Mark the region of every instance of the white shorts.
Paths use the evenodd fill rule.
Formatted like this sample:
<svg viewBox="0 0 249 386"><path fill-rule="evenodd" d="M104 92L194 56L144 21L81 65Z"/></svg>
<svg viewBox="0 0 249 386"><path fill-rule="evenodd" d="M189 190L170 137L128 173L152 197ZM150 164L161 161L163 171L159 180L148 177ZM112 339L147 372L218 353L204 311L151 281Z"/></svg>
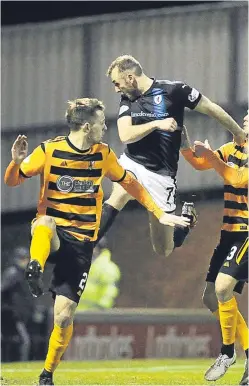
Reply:
<svg viewBox="0 0 249 386"><path fill-rule="evenodd" d="M165 212L174 212L176 207L175 200L177 187L175 178L158 174L147 169L142 165L134 161L129 158L123 153L119 159L119 163L128 171L132 172L140 183L143 185L150 194L158 206Z"/></svg>

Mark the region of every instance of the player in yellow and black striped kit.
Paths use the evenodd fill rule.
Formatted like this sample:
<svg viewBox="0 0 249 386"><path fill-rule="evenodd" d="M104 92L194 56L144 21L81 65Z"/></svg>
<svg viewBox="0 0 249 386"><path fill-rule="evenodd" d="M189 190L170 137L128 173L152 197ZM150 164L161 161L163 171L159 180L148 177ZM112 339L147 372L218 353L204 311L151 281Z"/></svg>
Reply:
<svg viewBox="0 0 249 386"><path fill-rule="evenodd" d="M224 214L220 242L212 256L206 280L206 287L203 296L204 303L220 321L223 343L220 354L213 365L205 372L205 380L214 381L222 377L230 366L236 361L236 354L234 349L235 337L239 339L241 345L245 351L246 357L245 371L240 383L242 385L248 384L248 328L245 321L238 308L234 292L241 293L245 282L248 281L248 170L248 140L240 147L234 142L227 143L213 152L207 140L203 143L195 140L194 150L191 147L186 128L185 127L181 152L185 159L197 170L215 169L224 180ZM248 131L248 115L244 119L244 129Z"/></svg>
<svg viewBox="0 0 249 386"><path fill-rule="evenodd" d="M189 226L189 220L183 217L166 214L156 205L147 192L135 179L128 174L118 162L116 156L109 146L101 142L105 128L104 104L96 99L83 98L70 101L66 116L70 131L69 135L44 142L34 150L32 154L27 157L27 149L28 145L26 136L19 135L12 147L12 160L5 173L5 183L10 186L16 186L32 176L40 175L41 184L37 215L32 224L31 230L32 238L30 251L31 259L26 270L26 275L32 294L37 297L43 293L42 277L45 264L48 258L55 263L51 288L55 300L54 309L54 328L50 337L49 346L44 368L39 380L39 385L53 385L53 374L70 341L73 330L73 320L75 311L80 298L84 290L90 268L94 243L97 238L101 216L103 192L101 186L102 180L105 176L120 184L132 195L160 220L161 224ZM172 130L172 123L169 119L169 130Z"/></svg>

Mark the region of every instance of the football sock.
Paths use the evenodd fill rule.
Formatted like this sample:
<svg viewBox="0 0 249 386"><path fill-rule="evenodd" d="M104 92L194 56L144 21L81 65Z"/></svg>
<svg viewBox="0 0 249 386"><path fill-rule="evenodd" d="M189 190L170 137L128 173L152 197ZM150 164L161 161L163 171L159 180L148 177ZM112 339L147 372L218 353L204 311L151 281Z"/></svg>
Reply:
<svg viewBox="0 0 249 386"><path fill-rule="evenodd" d="M222 333L223 345L229 346L228 345L234 344L235 340L237 321L238 309L236 300L234 296L230 299L230 300L223 303L219 301L218 303L219 305L219 312L221 329Z"/></svg>
<svg viewBox="0 0 249 386"><path fill-rule="evenodd" d="M225 354L230 358L232 358L234 354L234 344L226 345L223 344L221 349L221 353L224 355Z"/></svg>
<svg viewBox="0 0 249 386"><path fill-rule="evenodd" d="M249 344L249 331L246 323L244 319L239 310L238 309L237 316L236 336L236 337L244 351L248 350ZM216 310L213 314L216 318L218 321L219 319L219 310Z"/></svg>
<svg viewBox="0 0 249 386"><path fill-rule="evenodd" d="M95 245L97 244L104 235L109 229L114 221L119 212L119 210L106 203L104 203L102 209L102 214L101 218L100 227L98 235L98 239L96 240Z"/></svg>
<svg viewBox="0 0 249 386"><path fill-rule="evenodd" d="M246 323L243 317L239 311L238 310L237 317L237 321L236 336L238 339L243 350L248 350L249 344L249 331Z"/></svg>
<svg viewBox="0 0 249 386"><path fill-rule="evenodd" d="M62 328L55 324L49 340L49 346L44 368L47 372L53 373L58 365L62 356L64 353L71 339L73 331L73 324L72 324L65 328Z"/></svg>
<svg viewBox="0 0 249 386"><path fill-rule="evenodd" d="M51 240L53 235L53 231L48 227L45 225L37 225L34 231L32 239L30 248L30 252L31 260L37 260L41 266L42 270L43 271L47 259L50 253L51 244Z"/></svg>
<svg viewBox="0 0 249 386"><path fill-rule="evenodd" d="M183 243L185 239L189 232L189 227L184 227L177 225L176 225L174 229L174 246L175 248L180 247Z"/></svg>

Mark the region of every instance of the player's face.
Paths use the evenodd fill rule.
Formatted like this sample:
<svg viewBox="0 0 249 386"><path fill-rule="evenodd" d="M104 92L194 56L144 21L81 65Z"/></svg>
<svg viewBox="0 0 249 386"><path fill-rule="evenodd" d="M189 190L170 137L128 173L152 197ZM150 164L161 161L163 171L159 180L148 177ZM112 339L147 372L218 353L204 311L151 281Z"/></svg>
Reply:
<svg viewBox="0 0 249 386"><path fill-rule="evenodd" d="M105 123L105 116L103 111L99 110L95 112L95 118L93 122L90 125L91 130L90 130L89 134L89 138L91 142L93 144L101 142L101 141L106 130L107 129Z"/></svg>
<svg viewBox="0 0 249 386"><path fill-rule="evenodd" d="M124 94L126 96L130 99L133 99L137 97L140 93L137 87L137 84L134 76L131 74L124 73L120 73L117 67L116 67L112 70L111 77L112 83L114 84L115 88L115 92Z"/></svg>

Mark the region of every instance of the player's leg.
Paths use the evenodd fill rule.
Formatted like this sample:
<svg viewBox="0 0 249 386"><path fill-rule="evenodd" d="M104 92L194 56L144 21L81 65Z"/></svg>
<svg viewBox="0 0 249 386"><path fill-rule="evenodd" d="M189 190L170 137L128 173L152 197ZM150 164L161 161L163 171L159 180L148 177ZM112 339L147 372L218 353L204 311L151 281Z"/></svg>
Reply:
<svg viewBox="0 0 249 386"><path fill-rule="evenodd" d="M106 233L108 231L115 220L116 217L126 204L131 200L135 199L129 195L118 183L113 183L113 189L111 195L107 201L103 205L100 226L98 237L96 244ZM125 154L122 154L119 159L119 163L135 178L140 179L137 176L137 164L126 156Z"/></svg>
<svg viewBox="0 0 249 386"><path fill-rule="evenodd" d="M215 290L215 283L213 282L206 282L206 284L202 297L203 304L212 312L217 319L219 319L218 302Z"/></svg>
<svg viewBox="0 0 249 386"><path fill-rule="evenodd" d="M66 350L71 339L73 331L73 320L75 312L77 305L77 303L66 297L61 295L57 295L55 299L54 310L54 327L50 337L48 351L45 362L44 369L41 374L39 378L39 385L53 385L53 374L55 370L60 362L62 356Z"/></svg>
<svg viewBox="0 0 249 386"><path fill-rule="evenodd" d="M149 223L151 240L154 252L162 256L166 256L166 257L171 254L174 249L174 227L167 226L160 224L158 220L152 213L148 212L149 218Z"/></svg>
<svg viewBox="0 0 249 386"><path fill-rule="evenodd" d="M221 267L227 254L229 253L231 246L230 241L222 231L221 233L220 241L218 245L214 250L213 254L211 258L208 270L206 277L206 285L202 297L203 304L212 312L215 317L219 320L218 302L215 290L215 282Z"/></svg>
<svg viewBox="0 0 249 386"><path fill-rule="evenodd" d="M133 197L132 197L124 190L122 186L117 183L113 183L113 187L111 195L107 201L103 204L102 211L100 226L99 232L98 235L98 241L104 236L111 226L115 220L116 217L123 208L127 203L129 200L133 200Z"/></svg>
<svg viewBox="0 0 249 386"><path fill-rule="evenodd" d="M151 240L154 252L159 255L167 257L172 253L174 249L181 246L189 233L190 227L184 227L178 226L172 227L163 225L158 222L158 220L152 213L148 212L149 218L149 223Z"/></svg>
<svg viewBox="0 0 249 386"><path fill-rule="evenodd" d="M61 246L57 256L55 267L53 272L51 290L55 299L54 310L54 327L50 337L48 351L45 362L44 369L41 374L39 380L39 385L53 385L53 374L59 363L71 339L73 331L73 321L76 309L86 284L91 264L93 249L93 243L80 241L76 240L68 241L67 236L64 237L64 232L58 229Z"/></svg>
<svg viewBox="0 0 249 386"><path fill-rule="evenodd" d="M236 334L236 330L244 346L245 352L248 358L248 329L242 316L238 310L237 302L234 296L234 291L239 280L246 280L248 277L248 259L247 255L248 245L248 239L233 243L233 244L228 255L221 268L216 280L215 285L216 295L218 300L219 310L219 314L223 343L220 355L212 366L206 371L205 378L208 380L213 381L218 379L224 375L229 367L236 361L236 355L234 350L234 346Z"/></svg>
<svg viewBox="0 0 249 386"><path fill-rule="evenodd" d="M26 269L25 275L29 285L30 290L33 296L37 297L43 294L43 290L42 273L43 273L45 264L50 253L58 250L60 246L60 242L56 230L56 224L53 218L49 216L42 216L35 220L32 225L31 229L32 241L31 239L30 253L31 259Z"/></svg>
<svg viewBox="0 0 249 386"><path fill-rule="evenodd" d="M150 171L139 165L136 170L140 181L150 194L159 207L164 211L168 213L174 213L176 206L175 202L176 200L176 189L177 191L176 180L174 177L163 175ZM154 251L160 255L166 256L170 255L175 248L181 246L189 232L189 227L183 227L179 226L171 227L160 224L153 214L149 213L150 234ZM192 227L196 224L196 214L193 203L184 203L182 210L182 215L190 218Z"/></svg>
<svg viewBox="0 0 249 386"><path fill-rule="evenodd" d="M210 263L206 278L206 285L202 297L203 303L213 314L217 320L220 320L218 302L215 290L215 282L219 272L226 257L230 253L233 243L230 235L225 232L221 232L220 242L215 249L212 257ZM246 350L248 344L247 333L247 326L245 321L239 310L238 310L237 320L236 333L236 340L238 340L242 348ZM241 294L244 286L244 282L238 282L234 288L234 292Z"/></svg>
<svg viewBox="0 0 249 386"><path fill-rule="evenodd" d="M242 385L248 384L248 356L249 338L248 327L243 317L238 309L237 302L235 303L231 293L230 283L238 282L235 288L239 288L240 283L248 282L248 249L249 241L247 233L243 232L237 236L241 239L235 243L221 268L220 272L218 276L219 280L216 291L222 293L220 294L219 305L220 318L221 328L223 324L229 340L231 337L231 330L233 330L234 319L231 314L234 314L234 309L237 308L237 334L239 338L246 355L245 370L240 383ZM224 313L228 314L227 309L230 303L230 322L231 326L227 325L225 317L223 318ZM224 286L225 280L227 284ZM240 287L242 290L243 286Z"/></svg>

